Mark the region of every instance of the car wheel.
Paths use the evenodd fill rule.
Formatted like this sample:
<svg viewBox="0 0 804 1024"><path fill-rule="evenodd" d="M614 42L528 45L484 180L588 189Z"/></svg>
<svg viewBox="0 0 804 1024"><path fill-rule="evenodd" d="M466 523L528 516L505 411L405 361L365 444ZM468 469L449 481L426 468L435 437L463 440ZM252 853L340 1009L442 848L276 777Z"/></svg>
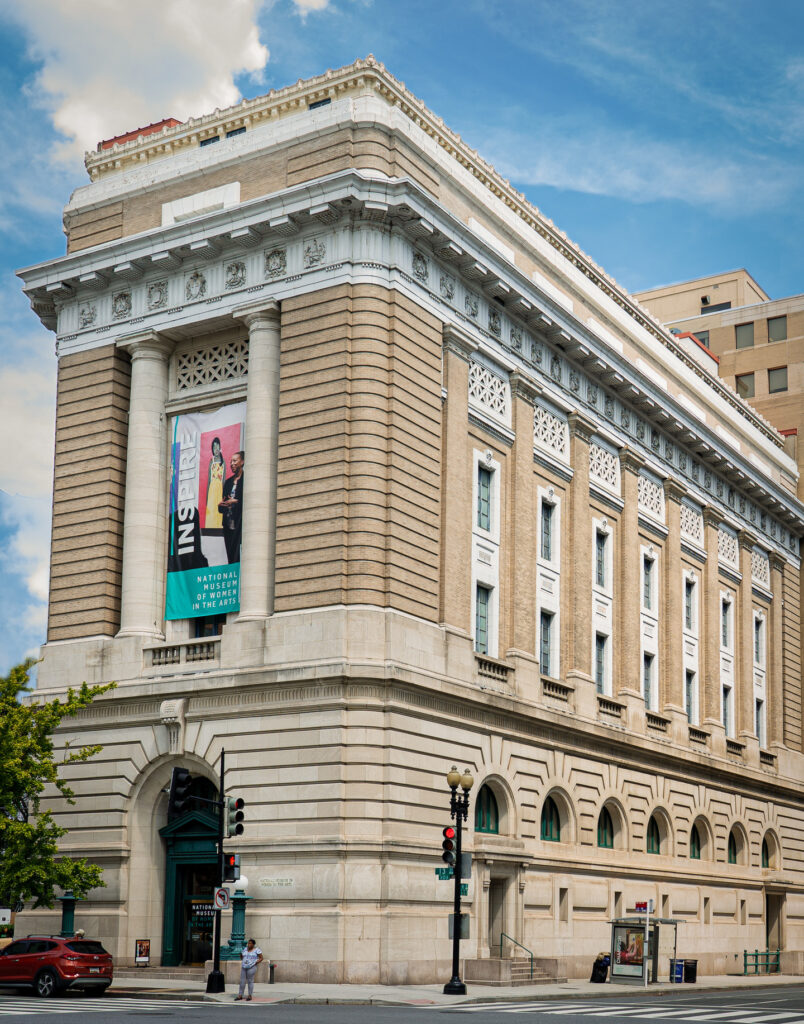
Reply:
<svg viewBox="0 0 804 1024"><path fill-rule="evenodd" d="M36 994L40 997L46 998L54 996L58 990L58 981L56 976L52 970L43 970L37 976L35 980L35 988Z"/></svg>

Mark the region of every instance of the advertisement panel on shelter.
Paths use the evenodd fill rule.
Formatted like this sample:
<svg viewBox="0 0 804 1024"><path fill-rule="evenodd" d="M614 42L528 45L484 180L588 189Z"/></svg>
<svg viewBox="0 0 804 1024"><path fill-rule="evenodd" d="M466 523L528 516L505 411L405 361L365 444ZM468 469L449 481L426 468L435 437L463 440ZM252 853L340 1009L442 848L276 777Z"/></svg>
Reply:
<svg viewBox="0 0 804 1024"><path fill-rule="evenodd" d="M173 418L171 430L169 537L165 618L169 620L219 615L239 609L240 552L242 531L245 446L245 403L241 402L210 411L182 414Z"/></svg>
<svg viewBox="0 0 804 1024"><path fill-rule="evenodd" d="M638 926L617 926L614 930L614 956L611 971L612 975L643 977L643 962L644 928Z"/></svg>

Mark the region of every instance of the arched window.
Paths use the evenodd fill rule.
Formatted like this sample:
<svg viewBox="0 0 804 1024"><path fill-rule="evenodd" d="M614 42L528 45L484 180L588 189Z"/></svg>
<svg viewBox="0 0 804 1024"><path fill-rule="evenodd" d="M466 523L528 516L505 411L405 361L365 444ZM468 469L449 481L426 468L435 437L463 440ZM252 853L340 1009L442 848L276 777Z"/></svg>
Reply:
<svg viewBox="0 0 804 1024"><path fill-rule="evenodd" d="M658 824L654 816L651 816L648 824L646 850L647 854L660 854L661 850L661 838Z"/></svg>
<svg viewBox="0 0 804 1024"><path fill-rule="evenodd" d="M602 807L598 821L597 838L597 843L599 847L608 848L613 848L614 844L614 831L612 818L610 813L606 807Z"/></svg>
<svg viewBox="0 0 804 1024"><path fill-rule="evenodd" d="M767 838L763 838L761 849L761 864L762 868L769 868L770 864L770 853Z"/></svg>
<svg viewBox="0 0 804 1024"><path fill-rule="evenodd" d="M738 846L736 837L733 830L729 835L728 840L727 854L728 864L737 864L738 860Z"/></svg>
<svg viewBox="0 0 804 1024"><path fill-rule="evenodd" d="M543 806L541 817L541 839L547 841L560 842L560 818L557 806L553 798L548 796Z"/></svg>
<svg viewBox="0 0 804 1024"><path fill-rule="evenodd" d="M483 785L480 790L476 799L475 812L475 832L498 834L499 830L499 817L496 799L489 785Z"/></svg>
<svg viewBox="0 0 804 1024"><path fill-rule="evenodd" d="M689 855L691 859L701 860L701 844L700 835L697 827L694 823L690 832L690 851Z"/></svg>

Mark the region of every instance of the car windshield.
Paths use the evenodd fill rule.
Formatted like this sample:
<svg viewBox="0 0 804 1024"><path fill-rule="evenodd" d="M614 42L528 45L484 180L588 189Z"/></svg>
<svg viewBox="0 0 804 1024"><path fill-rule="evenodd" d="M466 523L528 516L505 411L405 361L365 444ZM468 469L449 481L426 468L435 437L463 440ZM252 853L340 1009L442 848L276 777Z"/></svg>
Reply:
<svg viewBox="0 0 804 1024"><path fill-rule="evenodd" d="M106 951L100 942L94 941L72 941L66 943L68 949L72 951L84 954L106 954Z"/></svg>

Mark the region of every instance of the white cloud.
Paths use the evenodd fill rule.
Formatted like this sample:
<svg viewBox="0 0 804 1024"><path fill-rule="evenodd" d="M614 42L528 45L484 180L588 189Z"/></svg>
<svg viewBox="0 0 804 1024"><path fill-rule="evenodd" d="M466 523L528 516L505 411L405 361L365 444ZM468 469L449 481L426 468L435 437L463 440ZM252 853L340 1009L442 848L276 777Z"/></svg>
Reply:
<svg viewBox="0 0 804 1024"><path fill-rule="evenodd" d="M30 88L33 98L48 110L54 125L65 138L57 155L70 160L101 140L171 116L182 120L234 104L241 98L234 77L244 73L260 75L270 55L261 41L256 20L260 0L140 0L135 4L93 0L30 0L8 7L7 14L21 25L29 39L31 58L42 66Z"/></svg>
<svg viewBox="0 0 804 1024"><path fill-rule="evenodd" d="M0 616L4 624L4 639L0 665L0 674L30 655L36 656L38 647L45 642L49 575L50 498L29 498L0 491L0 546L3 552L3 586L0 590Z"/></svg>
<svg viewBox="0 0 804 1024"><path fill-rule="evenodd" d="M310 12L314 12L325 10L329 5L329 0L294 0L294 4L297 12L304 21Z"/></svg>

